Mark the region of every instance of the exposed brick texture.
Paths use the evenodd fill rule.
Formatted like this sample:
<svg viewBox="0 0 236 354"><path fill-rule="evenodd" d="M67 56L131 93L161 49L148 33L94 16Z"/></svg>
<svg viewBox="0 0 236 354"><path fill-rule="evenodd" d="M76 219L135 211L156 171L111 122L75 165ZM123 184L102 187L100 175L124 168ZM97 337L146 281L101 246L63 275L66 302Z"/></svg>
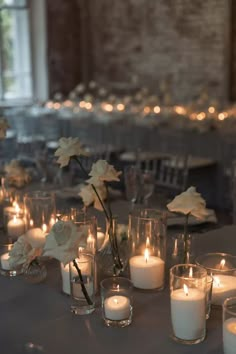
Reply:
<svg viewBox="0 0 236 354"><path fill-rule="evenodd" d="M146 85L158 93L160 81L167 80L170 86L172 96L174 101L185 101L196 98L203 87L208 89L210 96L225 99L229 96L229 66L231 14L229 7L230 0L104 0L59 0L48 0L49 67L51 86L51 91L60 90L66 92L72 89L81 78L83 70L89 70L89 76L95 80L107 83L116 82L129 82L134 75L138 76L142 85ZM85 29L84 38L87 45L87 59L91 64L85 68L85 60L80 68L81 51L80 40L80 24L81 14L79 7L87 6L88 16L84 22Z"/></svg>

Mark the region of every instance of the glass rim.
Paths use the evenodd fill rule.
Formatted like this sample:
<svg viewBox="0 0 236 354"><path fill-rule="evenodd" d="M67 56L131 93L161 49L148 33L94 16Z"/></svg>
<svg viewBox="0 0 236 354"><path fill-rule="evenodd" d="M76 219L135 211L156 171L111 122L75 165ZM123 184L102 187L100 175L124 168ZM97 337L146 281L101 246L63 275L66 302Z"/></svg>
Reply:
<svg viewBox="0 0 236 354"><path fill-rule="evenodd" d="M114 284L116 283L115 281L117 280L117 285L119 285L119 283L123 283L127 285L126 289L132 290L133 288L133 284L131 280L127 278L123 277L110 277L103 279L100 283L100 287L104 290L113 290L115 291L116 289L109 288L104 284L108 283L107 286L110 282L110 284Z"/></svg>
<svg viewBox="0 0 236 354"><path fill-rule="evenodd" d="M236 308L235 311L233 311L227 308L228 303L233 300L233 302L234 300L236 305L236 296L232 296L234 297L229 297L224 300L223 305L223 310L232 315L236 317Z"/></svg>
<svg viewBox="0 0 236 354"><path fill-rule="evenodd" d="M26 192L24 195L24 200L28 198L29 199L48 199L54 197L55 197L55 193L50 191L49 191L35 190L37 191Z"/></svg>
<svg viewBox="0 0 236 354"><path fill-rule="evenodd" d="M75 220L71 220L69 221L74 221L72 222L76 225L82 224L81 225L92 223L90 222L96 223L97 221L97 217L95 216L88 216L90 217L85 217L84 220L77 221Z"/></svg>
<svg viewBox="0 0 236 354"><path fill-rule="evenodd" d="M200 255L196 257L195 261L197 265L203 267L208 270L215 271L217 271L217 273L227 273L236 270L236 256L232 255L228 253L218 252L210 252L208 253L207 253ZM208 266L204 266L204 265L200 263L200 259L204 257L212 257L214 256L219 256L223 258L228 257L235 260L235 267L234 267L227 269L219 269Z"/></svg>
<svg viewBox="0 0 236 354"><path fill-rule="evenodd" d="M174 265L174 266L170 268L170 274L177 278L181 278L180 279L184 278L188 278L183 276L178 275L173 273L173 270L182 267L186 267L190 268L190 267L195 269L199 269L202 275L201 279L205 277L207 281L207 277L208 275L206 269L202 266L194 264L186 264L182 263L180 264ZM193 277L188 279L196 279Z"/></svg>

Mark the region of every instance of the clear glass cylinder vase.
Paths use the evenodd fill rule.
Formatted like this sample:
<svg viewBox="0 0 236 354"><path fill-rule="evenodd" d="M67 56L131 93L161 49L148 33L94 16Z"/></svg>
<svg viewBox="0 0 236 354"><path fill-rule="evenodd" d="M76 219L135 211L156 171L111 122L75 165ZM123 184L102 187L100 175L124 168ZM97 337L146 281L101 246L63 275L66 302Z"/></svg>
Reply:
<svg viewBox="0 0 236 354"><path fill-rule="evenodd" d="M161 290L164 288L165 278L166 248L166 218L165 213L157 211L150 212L143 210L142 212L131 214L129 217L129 233L131 240L132 247L131 248L131 256L129 260L130 278L136 288L146 290Z"/></svg>
<svg viewBox="0 0 236 354"><path fill-rule="evenodd" d="M112 220L108 220L106 223L106 228L105 239L102 246L99 250L97 255L99 279L101 282L101 280L111 276L119 276L123 274L126 270L128 262L130 251L130 244L128 234L128 227L123 224L119 224L117 217L113 217Z"/></svg>
<svg viewBox="0 0 236 354"><path fill-rule="evenodd" d="M92 254L84 253L80 253L78 257L70 263L70 279L71 291L70 289L72 299L71 312L77 315L91 314L95 309L95 266L94 257Z"/></svg>

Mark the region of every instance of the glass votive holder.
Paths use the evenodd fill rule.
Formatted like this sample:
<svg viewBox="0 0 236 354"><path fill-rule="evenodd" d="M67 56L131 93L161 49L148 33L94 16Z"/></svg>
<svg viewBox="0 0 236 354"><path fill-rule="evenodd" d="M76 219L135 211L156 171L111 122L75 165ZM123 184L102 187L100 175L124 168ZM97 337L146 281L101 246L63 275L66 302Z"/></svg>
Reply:
<svg viewBox="0 0 236 354"><path fill-rule="evenodd" d="M132 320L133 310L133 284L129 279L121 277L112 277L105 279L100 283L101 289L101 297L102 313L106 326L111 327L125 327L131 324Z"/></svg>
<svg viewBox="0 0 236 354"><path fill-rule="evenodd" d="M206 319L209 319L210 317L211 307L212 295L213 281L213 277L209 275L207 275L207 281L206 298Z"/></svg>
<svg viewBox="0 0 236 354"><path fill-rule="evenodd" d="M213 277L212 298L212 302L211 300L212 305L222 306L225 299L229 297L236 296L236 257L232 255L224 253L208 253L197 257L195 261L197 265L204 267L207 271L207 273Z"/></svg>
<svg viewBox="0 0 236 354"><path fill-rule="evenodd" d="M12 249L13 245L12 243L6 243L0 245L0 274L5 276L12 277L22 274L22 267L20 266L14 269L13 270L9 263L9 251Z"/></svg>
<svg viewBox="0 0 236 354"><path fill-rule="evenodd" d="M230 297L225 300L223 304L223 344L224 354L235 354L236 348L236 297Z"/></svg>
<svg viewBox="0 0 236 354"><path fill-rule="evenodd" d="M49 232L51 228L55 222L56 218L55 197L54 193L47 192L43 191L37 191L33 192L25 193L24 198L25 214L26 228L27 230L32 229L41 230L45 233Z"/></svg>
<svg viewBox="0 0 236 354"><path fill-rule="evenodd" d="M201 342L204 340L206 332L206 299L207 277L207 273L204 268L191 264L181 264L175 266L170 269L170 287L171 309L172 333L172 337L174 340L183 344L196 344Z"/></svg>
<svg viewBox="0 0 236 354"><path fill-rule="evenodd" d="M95 264L93 255L84 253L80 253L78 258L77 258L69 264L70 274L70 292L72 300L71 311L72 312L77 315L83 315L92 313L95 309Z"/></svg>
<svg viewBox="0 0 236 354"><path fill-rule="evenodd" d="M156 212L149 210L149 214L145 208L144 210L139 213L140 216L136 216L135 214L129 215L129 236L131 240L131 256L129 262L130 274L130 278L134 286L139 289L146 290L161 290L164 288L165 272L166 248L166 223L165 214L161 212Z"/></svg>

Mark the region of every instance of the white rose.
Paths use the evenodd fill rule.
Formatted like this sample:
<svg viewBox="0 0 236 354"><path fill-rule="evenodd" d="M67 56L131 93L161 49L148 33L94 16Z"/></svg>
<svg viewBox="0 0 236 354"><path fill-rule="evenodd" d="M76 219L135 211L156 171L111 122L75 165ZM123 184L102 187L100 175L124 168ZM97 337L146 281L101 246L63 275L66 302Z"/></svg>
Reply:
<svg viewBox="0 0 236 354"><path fill-rule="evenodd" d="M94 81L90 81L88 85L89 89L95 89L97 87L97 83Z"/></svg>
<svg viewBox="0 0 236 354"><path fill-rule="evenodd" d="M78 228L70 221L58 221L52 228L50 232L47 236L43 255L46 256L50 256L57 259L65 265L74 259L78 257L78 250L80 239L84 234L76 229Z"/></svg>
<svg viewBox="0 0 236 354"><path fill-rule="evenodd" d="M6 179L8 180L9 184L14 185L17 187L21 187L28 183L31 179L30 175L28 173L25 169L25 168L20 165L19 161L15 160L12 160L9 164L4 167L4 169L6 173Z"/></svg>
<svg viewBox="0 0 236 354"><path fill-rule="evenodd" d="M81 197L85 206L88 206L94 203L94 207L97 209L102 211L103 209L98 197L97 196L91 185L90 184L85 186L84 186L79 193L79 194ZM97 192L99 196L102 201L106 199L107 195L105 185L100 183L99 185L95 187Z"/></svg>
<svg viewBox="0 0 236 354"><path fill-rule="evenodd" d="M206 208L206 203L204 199L202 197L200 193L196 192L196 188L194 187L190 187L184 192L174 198L173 201L168 204L167 203L167 208L172 212L177 212L185 214L185 215L190 214L200 219L203 218L208 215L208 212Z"/></svg>
<svg viewBox="0 0 236 354"><path fill-rule="evenodd" d="M108 182L115 181L119 181L119 175L123 172L119 171L116 171L114 167L112 165L108 164L106 160L98 160L97 162L92 165L92 168L89 174L92 178L86 181L91 184L98 185L99 185L99 181L102 182L106 181Z"/></svg>
<svg viewBox="0 0 236 354"><path fill-rule="evenodd" d="M9 127L7 120L4 118L0 118L0 139L4 139L6 136L6 132Z"/></svg>
<svg viewBox="0 0 236 354"><path fill-rule="evenodd" d="M85 85L84 84L80 84L76 86L75 91L79 94L81 94L85 92Z"/></svg>
<svg viewBox="0 0 236 354"><path fill-rule="evenodd" d="M12 249L9 253L10 258L9 259L9 263L11 267L13 269L21 265L26 265L33 261L34 259L42 254L42 249L38 248L32 248L32 247L25 236L26 235L21 235L14 244L13 248Z"/></svg>
<svg viewBox="0 0 236 354"><path fill-rule="evenodd" d="M71 138L73 137L66 138L64 137L59 140L59 148L55 151L55 156L59 157L57 162L60 164L60 167L64 167L67 166L72 156L77 156L82 155L87 156L88 154L82 147L80 143L78 138Z"/></svg>

